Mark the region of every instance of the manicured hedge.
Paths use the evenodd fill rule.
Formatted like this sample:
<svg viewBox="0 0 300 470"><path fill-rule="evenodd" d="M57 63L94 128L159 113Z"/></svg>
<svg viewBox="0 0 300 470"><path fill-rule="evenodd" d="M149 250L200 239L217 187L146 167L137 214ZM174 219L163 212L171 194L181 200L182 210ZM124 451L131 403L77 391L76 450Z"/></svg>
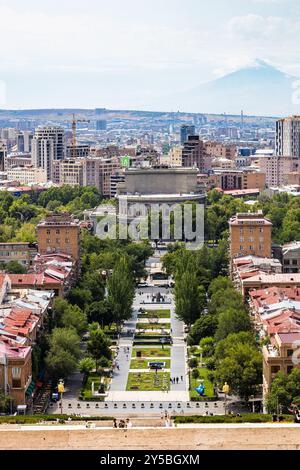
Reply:
<svg viewBox="0 0 300 470"><path fill-rule="evenodd" d="M9 424L34 424L39 423L43 421L51 422L55 422L59 420L67 421L70 416L73 422L76 421L111 421L115 418L108 416L103 416L85 417L81 417L62 414L64 415L56 415L28 415L6 416L0 416L0 424L6 423Z"/></svg>
<svg viewBox="0 0 300 470"><path fill-rule="evenodd" d="M269 414L242 414L241 416L229 415L200 416L174 416L173 418L175 423L179 424L200 423L207 424L237 423L269 423L273 422L273 417ZM283 415L284 422L293 422L294 420L292 415Z"/></svg>

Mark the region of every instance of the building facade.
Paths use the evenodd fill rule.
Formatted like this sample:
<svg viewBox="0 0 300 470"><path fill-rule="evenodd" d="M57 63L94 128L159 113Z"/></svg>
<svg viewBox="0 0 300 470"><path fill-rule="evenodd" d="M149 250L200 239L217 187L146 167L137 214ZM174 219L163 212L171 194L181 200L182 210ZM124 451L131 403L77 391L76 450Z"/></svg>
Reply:
<svg viewBox="0 0 300 470"><path fill-rule="evenodd" d="M276 122L276 154L280 156L287 156L300 157L300 116L296 115L281 119Z"/></svg>
<svg viewBox="0 0 300 470"><path fill-rule="evenodd" d="M54 253L64 253L72 256L77 262L80 257L80 225L78 220L73 218L68 214L53 214L48 216L37 225L37 238L39 254L44 255Z"/></svg>
<svg viewBox="0 0 300 470"><path fill-rule="evenodd" d="M41 126L36 129L32 142L32 162L35 167L42 168L46 170L48 180L52 180L52 163L56 160L64 160L66 153L66 147L64 131L60 126Z"/></svg>
<svg viewBox="0 0 300 470"><path fill-rule="evenodd" d="M253 255L266 258L271 258L271 236L272 224L270 220L264 217L262 213L258 212L259 213L239 213L232 217L229 222L230 236L230 260L240 256Z"/></svg>

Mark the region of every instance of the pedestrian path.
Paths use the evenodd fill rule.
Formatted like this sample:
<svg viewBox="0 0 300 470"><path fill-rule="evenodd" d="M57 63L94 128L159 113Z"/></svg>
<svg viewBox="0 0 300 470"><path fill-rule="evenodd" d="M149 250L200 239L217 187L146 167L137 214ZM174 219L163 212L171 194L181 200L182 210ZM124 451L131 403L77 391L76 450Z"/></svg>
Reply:
<svg viewBox="0 0 300 470"><path fill-rule="evenodd" d="M135 330L137 319L137 311L134 311L131 319L124 323L122 330L122 335L119 340L118 347L119 347L118 354L116 358L116 362L120 369L115 368L110 388L110 392L121 392L126 390L127 383L131 357L132 353L133 339L133 335L127 331Z"/></svg>

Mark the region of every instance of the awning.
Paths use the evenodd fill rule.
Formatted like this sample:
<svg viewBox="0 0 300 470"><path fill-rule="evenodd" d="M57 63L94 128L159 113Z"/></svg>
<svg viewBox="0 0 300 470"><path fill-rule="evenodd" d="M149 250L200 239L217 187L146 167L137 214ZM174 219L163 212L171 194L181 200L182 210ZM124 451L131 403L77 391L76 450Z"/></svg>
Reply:
<svg viewBox="0 0 300 470"><path fill-rule="evenodd" d="M31 396L35 388L35 380L32 380L26 391L26 395L29 396Z"/></svg>

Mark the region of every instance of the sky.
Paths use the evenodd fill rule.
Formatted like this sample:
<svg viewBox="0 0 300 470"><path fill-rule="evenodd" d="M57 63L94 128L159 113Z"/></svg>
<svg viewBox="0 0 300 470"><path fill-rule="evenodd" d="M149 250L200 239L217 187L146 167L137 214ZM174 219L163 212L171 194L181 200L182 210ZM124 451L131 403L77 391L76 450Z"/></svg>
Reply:
<svg viewBox="0 0 300 470"><path fill-rule="evenodd" d="M300 0L84 0L0 0L0 42L1 46L0 75L0 108L11 109L69 107L158 110L173 111L165 97L191 89L203 83L254 63L255 59L262 59L291 75L300 77Z"/></svg>

